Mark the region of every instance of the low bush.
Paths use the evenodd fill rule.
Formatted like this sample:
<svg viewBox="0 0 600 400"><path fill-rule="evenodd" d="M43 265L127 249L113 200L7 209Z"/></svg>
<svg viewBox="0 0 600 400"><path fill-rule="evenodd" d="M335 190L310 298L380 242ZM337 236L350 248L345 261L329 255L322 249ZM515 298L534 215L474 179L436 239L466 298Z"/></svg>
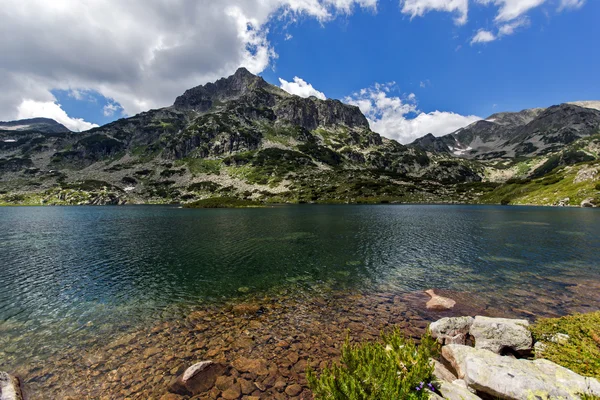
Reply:
<svg viewBox="0 0 600 400"><path fill-rule="evenodd" d="M431 393L427 390L436 390L433 372L434 368L430 362L430 358L437 355L438 346L429 333L424 336L418 346L411 340L404 337L400 332L396 330L390 334L382 334L382 342L374 343L352 344L347 340L342 349L340 364L335 364L329 368L325 368L318 377L312 369L307 369L307 380L315 399L350 400L388 400L405 399L409 400L428 399Z"/></svg>
<svg viewBox="0 0 600 400"><path fill-rule="evenodd" d="M557 318L539 320L530 328L535 339L543 344L542 354L536 354L583 375L600 378L600 311L586 314L578 314ZM561 342L555 339L558 333L568 335L568 340Z"/></svg>

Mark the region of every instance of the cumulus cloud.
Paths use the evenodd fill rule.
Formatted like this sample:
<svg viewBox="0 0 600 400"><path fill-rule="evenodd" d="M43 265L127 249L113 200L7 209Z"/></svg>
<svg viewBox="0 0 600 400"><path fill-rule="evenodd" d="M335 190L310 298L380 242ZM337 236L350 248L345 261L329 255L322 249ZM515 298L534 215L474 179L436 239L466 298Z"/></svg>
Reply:
<svg viewBox="0 0 600 400"><path fill-rule="evenodd" d="M378 0L130 0L80 1L76 0L4 0L0 12L0 81L4 87L0 94L0 119L15 119L24 100L40 103L56 102L50 91L56 89L71 91L76 96L86 90L93 90L119 103L127 115L172 104L176 96L187 89L231 74L240 66L245 66L254 74L262 71L278 56L267 38L267 23L274 18L296 18L300 16L314 18L324 23L341 14L350 14L356 9L376 10Z"/></svg>
<svg viewBox="0 0 600 400"><path fill-rule="evenodd" d="M279 78L281 88L289 93L303 97L307 97L314 96L320 99L325 100L326 98L325 94L317 90L309 83L298 77L294 77L293 82L289 82L281 78Z"/></svg>
<svg viewBox="0 0 600 400"><path fill-rule="evenodd" d="M454 13L456 15L455 22L458 25L463 25L467 22L468 16L468 0L401 0L402 12L403 13L411 16L411 19L417 16L421 17L431 11L441 11Z"/></svg>
<svg viewBox="0 0 600 400"><path fill-rule="evenodd" d="M490 42L496 40L496 36L491 32L483 29L480 29L477 33L472 39L470 43L472 45L476 43L485 43Z"/></svg>
<svg viewBox="0 0 600 400"><path fill-rule="evenodd" d="M70 130L78 132L84 131L98 126L98 125L87 122L82 119L69 117L65 111L61 108L60 104L51 101L45 102L30 100L24 100L18 107L16 119L23 119L39 117L51 118L67 127Z"/></svg>
<svg viewBox="0 0 600 400"><path fill-rule="evenodd" d="M389 95L394 89L394 83L389 84L375 84L372 88L363 89L345 98L346 102L358 106L368 119L371 129L389 138L394 139L402 143L409 143L426 134L431 133L437 136L453 132L482 118L473 115L465 116L453 112L437 111L426 113L419 110L416 101L416 96L412 93L404 97Z"/></svg>

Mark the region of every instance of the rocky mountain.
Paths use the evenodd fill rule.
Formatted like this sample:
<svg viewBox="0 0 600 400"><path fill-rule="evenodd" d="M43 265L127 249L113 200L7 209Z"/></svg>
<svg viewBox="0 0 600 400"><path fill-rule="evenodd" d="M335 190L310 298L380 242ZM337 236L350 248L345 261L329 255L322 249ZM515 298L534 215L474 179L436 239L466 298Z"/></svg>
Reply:
<svg viewBox="0 0 600 400"><path fill-rule="evenodd" d="M455 191L453 185L480 181L482 171L476 162L430 158L423 150L405 146L371 131L367 120L358 108L338 101L293 96L241 67L234 75L188 90L176 99L172 106L146 112L81 133L35 129L19 132L0 130L0 203L47 204L182 203L220 196L274 202L469 201L472 197L469 191Z"/></svg>
<svg viewBox="0 0 600 400"><path fill-rule="evenodd" d="M26 119L4 122L0 121L0 130L11 131L35 131L49 133L64 133L71 132L68 128L52 119L46 118L34 118L32 119Z"/></svg>
<svg viewBox="0 0 600 400"><path fill-rule="evenodd" d="M462 158L483 160L506 159L541 156L556 152L579 139L591 136L600 133L600 110L596 109L600 102L578 102L561 104L544 109L539 108L524 110L519 112L494 114L487 118L476 122L451 134L436 138L431 135L415 140L410 146L431 152L452 154Z"/></svg>

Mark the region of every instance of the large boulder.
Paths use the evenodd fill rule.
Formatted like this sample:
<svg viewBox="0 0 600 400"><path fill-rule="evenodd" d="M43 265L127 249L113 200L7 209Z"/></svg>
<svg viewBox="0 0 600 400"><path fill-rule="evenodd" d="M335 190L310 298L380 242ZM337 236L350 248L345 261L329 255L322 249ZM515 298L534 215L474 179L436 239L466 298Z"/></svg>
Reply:
<svg viewBox="0 0 600 400"><path fill-rule="evenodd" d="M549 399L578 400L581 394L600 396L600 382L594 378L584 377L575 373L548 360L539 359L534 361L504 357L487 350L477 349L462 345L453 344L442 347L442 355L454 368L459 378L464 379L468 386L478 391L497 398L512 400Z"/></svg>
<svg viewBox="0 0 600 400"><path fill-rule="evenodd" d="M519 353L521 354L531 352L533 344L532 335L528 328L529 324L528 320L520 319L492 318L480 316L476 316L470 328L469 333L475 340L475 348L489 350L497 354L506 353Z"/></svg>
<svg viewBox="0 0 600 400"><path fill-rule="evenodd" d="M474 320L473 317L468 316L466 317L449 317L443 318L431 324L430 329L432 337L437 339L440 344L466 344L467 336Z"/></svg>
<svg viewBox="0 0 600 400"><path fill-rule="evenodd" d="M195 395L207 391L213 387L218 377L222 375L226 371L227 367L223 364L215 363L211 361L202 361L191 366L185 370L183 374L173 380L170 385L169 390L174 393L185 395Z"/></svg>
<svg viewBox="0 0 600 400"><path fill-rule="evenodd" d="M0 371L0 400L23 400L23 396L18 378L15 377L5 372Z"/></svg>

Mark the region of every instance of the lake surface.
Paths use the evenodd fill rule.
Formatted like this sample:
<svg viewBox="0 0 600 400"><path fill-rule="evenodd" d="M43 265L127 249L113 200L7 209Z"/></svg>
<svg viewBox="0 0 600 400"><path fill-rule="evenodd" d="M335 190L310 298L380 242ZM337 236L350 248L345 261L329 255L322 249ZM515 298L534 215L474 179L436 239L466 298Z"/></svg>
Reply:
<svg viewBox="0 0 600 400"><path fill-rule="evenodd" d="M564 304L578 292L566 292L565 287L581 282L600 281L600 210L527 207L402 205L360 206L318 206L306 205L255 209L188 210L169 206L0 208L0 368L11 367L29 357L39 357L82 338L107 336L155 320L185 313L188 307L259 293L274 294L283 289L304 292L331 290L383 291L401 293L437 288L480 295L498 306L528 307L534 297L542 300L557 315L573 311Z"/></svg>

